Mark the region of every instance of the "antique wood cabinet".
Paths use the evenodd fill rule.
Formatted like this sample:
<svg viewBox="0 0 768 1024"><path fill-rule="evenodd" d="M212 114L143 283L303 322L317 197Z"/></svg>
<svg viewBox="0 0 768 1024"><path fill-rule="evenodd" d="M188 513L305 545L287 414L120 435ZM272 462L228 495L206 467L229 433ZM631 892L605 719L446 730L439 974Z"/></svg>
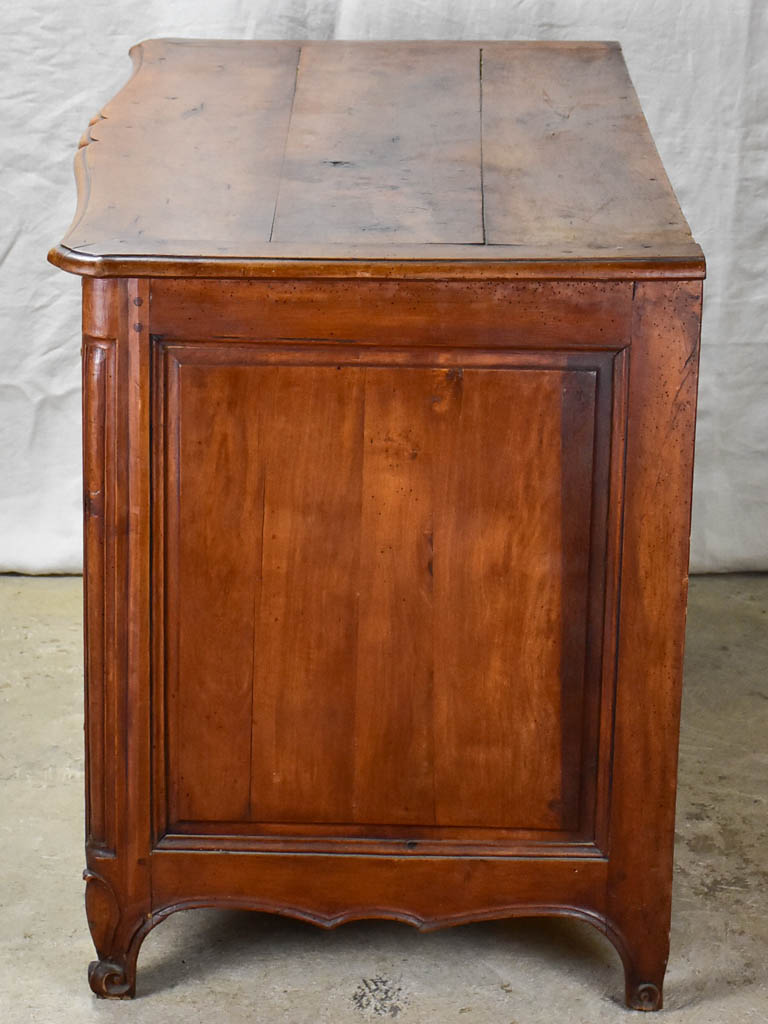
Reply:
<svg viewBox="0 0 768 1024"><path fill-rule="evenodd" d="M76 159L78 214L50 261L83 277L87 804L86 912L98 955L89 979L98 996L133 996L138 948L149 930L176 909L217 905L294 915L327 927L360 917L396 918L424 929L510 915L570 915L608 935L622 958L630 1007L659 1008L668 949L675 787L703 258L681 214L645 124L618 46L612 43L322 43L153 40L134 47L135 76L87 130Z"/></svg>

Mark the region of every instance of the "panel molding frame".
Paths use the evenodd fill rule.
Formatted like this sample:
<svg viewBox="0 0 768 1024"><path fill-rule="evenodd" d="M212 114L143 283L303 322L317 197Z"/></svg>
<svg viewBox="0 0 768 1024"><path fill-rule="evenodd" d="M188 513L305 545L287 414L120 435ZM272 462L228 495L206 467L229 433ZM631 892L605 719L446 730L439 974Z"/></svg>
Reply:
<svg viewBox="0 0 768 1024"><path fill-rule="evenodd" d="M433 347L319 341L305 344L278 338L251 340L173 339L150 334L152 377L152 658L153 663L152 780L152 844L157 852L221 850L260 853L338 853L393 856L471 856L537 859L555 857L605 859L607 851L618 636L618 593L622 539L629 375L629 343L611 347L563 347L543 352L515 346L486 349L447 344ZM312 826L315 834L290 822L240 823L228 832L225 823L174 822L169 814L167 740L166 638L173 622L165 564L168 538L175 524L167 522L169 451L179 425L168 423L167 406L170 395L178 400L178 373L182 365L227 366L322 366L587 371L598 375L594 443L597 451L600 420L608 425L607 457L592 469L602 481L603 494L596 494L601 480L593 478L587 623L588 636L601 638L596 659L600 679L591 685L586 671L584 677L580 827L575 831L434 826L429 827L398 825L387 826L399 838L362 838L351 833L372 828L361 824ZM590 777L596 782L589 792Z"/></svg>

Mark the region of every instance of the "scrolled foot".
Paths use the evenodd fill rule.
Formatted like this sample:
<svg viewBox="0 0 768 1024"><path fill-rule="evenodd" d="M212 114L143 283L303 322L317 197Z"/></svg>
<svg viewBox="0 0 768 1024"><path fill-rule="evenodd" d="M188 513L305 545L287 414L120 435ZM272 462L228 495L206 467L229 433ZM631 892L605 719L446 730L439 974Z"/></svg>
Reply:
<svg viewBox="0 0 768 1024"><path fill-rule="evenodd" d="M627 993L627 1005L632 1009L643 1011L655 1011L662 1008L662 992L658 986L649 982L644 982L628 987Z"/></svg>
<svg viewBox="0 0 768 1024"><path fill-rule="evenodd" d="M91 962L88 969L88 977L91 989L100 998L122 999L133 998L135 991L135 971L130 971L124 961L113 959L104 959Z"/></svg>

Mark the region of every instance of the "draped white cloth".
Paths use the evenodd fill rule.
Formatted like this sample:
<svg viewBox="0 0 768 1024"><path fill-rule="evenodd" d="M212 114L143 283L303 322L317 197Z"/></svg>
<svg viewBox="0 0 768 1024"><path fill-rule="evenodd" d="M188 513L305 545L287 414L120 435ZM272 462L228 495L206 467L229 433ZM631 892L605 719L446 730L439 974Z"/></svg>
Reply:
<svg viewBox="0 0 768 1024"><path fill-rule="evenodd" d="M0 570L40 573L81 570L79 336L79 282L44 263L46 250L62 236L74 212L75 190L71 167L74 145L90 118L130 75L127 47L146 37L290 38L617 39L622 43L627 63L664 162L694 234L708 257L694 497L692 564L693 571L768 570L768 4L763 0L435 0L79 0L67 5L51 0L2 5L3 67L0 112L3 142L0 233Z"/></svg>

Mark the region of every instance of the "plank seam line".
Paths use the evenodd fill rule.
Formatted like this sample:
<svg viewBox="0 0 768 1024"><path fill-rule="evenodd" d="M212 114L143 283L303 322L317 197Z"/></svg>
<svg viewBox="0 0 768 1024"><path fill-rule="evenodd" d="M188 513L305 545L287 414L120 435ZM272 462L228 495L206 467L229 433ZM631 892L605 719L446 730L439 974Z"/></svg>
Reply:
<svg viewBox="0 0 768 1024"><path fill-rule="evenodd" d="M483 137L483 48L479 47L479 115L480 169L481 209L482 235L482 245L486 245L486 218L485 209L484 176Z"/></svg>
<svg viewBox="0 0 768 1024"><path fill-rule="evenodd" d="M280 175L278 180L277 191L268 241L268 243L272 243L278 208L288 145L290 131L297 90L300 65L302 53L302 47L299 47L296 62L296 67L290 106L286 128L283 150L280 167Z"/></svg>

